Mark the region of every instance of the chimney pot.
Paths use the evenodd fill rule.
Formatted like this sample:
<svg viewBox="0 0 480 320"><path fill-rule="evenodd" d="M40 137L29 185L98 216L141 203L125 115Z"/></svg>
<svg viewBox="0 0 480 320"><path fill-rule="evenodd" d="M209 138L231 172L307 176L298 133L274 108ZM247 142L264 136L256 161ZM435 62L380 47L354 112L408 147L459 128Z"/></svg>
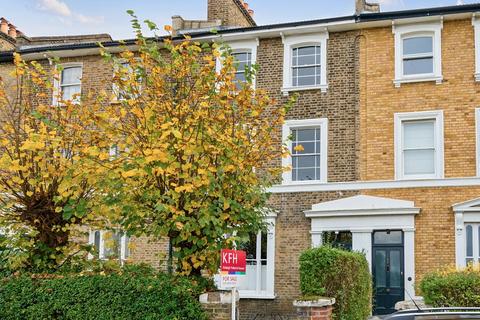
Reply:
<svg viewBox="0 0 480 320"><path fill-rule="evenodd" d="M380 12L380 4L378 3L371 3L366 1L368 0L355 0L355 15L359 15L363 13L376 13Z"/></svg>
<svg viewBox="0 0 480 320"><path fill-rule="evenodd" d="M253 17L254 13L254 10L252 9L248 9L248 11L249 15Z"/></svg>
<svg viewBox="0 0 480 320"><path fill-rule="evenodd" d="M250 9L249 8L249 4L247 2L243 2L243 5L246 10Z"/></svg>
<svg viewBox="0 0 480 320"><path fill-rule="evenodd" d="M0 21L0 32L5 33L3 34L8 34L9 24L7 20L3 18L1 18Z"/></svg>
<svg viewBox="0 0 480 320"><path fill-rule="evenodd" d="M8 35L13 38L16 38L17 36L17 32L16 28L13 24L9 24L9 26Z"/></svg>

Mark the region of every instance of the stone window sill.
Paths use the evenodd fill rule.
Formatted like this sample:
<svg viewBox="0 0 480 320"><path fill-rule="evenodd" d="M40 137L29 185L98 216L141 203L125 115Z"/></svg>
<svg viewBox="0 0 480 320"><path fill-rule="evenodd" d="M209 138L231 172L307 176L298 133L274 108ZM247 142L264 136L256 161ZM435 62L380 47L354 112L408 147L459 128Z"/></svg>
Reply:
<svg viewBox="0 0 480 320"><path fill-rule="evenodd" d="M393 82L396 88L398 88L403 84L411 83L424 82L435 82L437 85L442 83L443 81L443 76L435 76L430 75L426 76L408 77L396 79Z"/></svg>
<svg viewBox="0 0 480 320"><path fill-rule="evenodd" d="M323 93L327 92L328 86L327 84L323 84L325 85L306 86L287 87L283 87L281 90L281 92L285 95L283 96L288 96L290 92L300 91L315 90L319 90Z"/></svg>

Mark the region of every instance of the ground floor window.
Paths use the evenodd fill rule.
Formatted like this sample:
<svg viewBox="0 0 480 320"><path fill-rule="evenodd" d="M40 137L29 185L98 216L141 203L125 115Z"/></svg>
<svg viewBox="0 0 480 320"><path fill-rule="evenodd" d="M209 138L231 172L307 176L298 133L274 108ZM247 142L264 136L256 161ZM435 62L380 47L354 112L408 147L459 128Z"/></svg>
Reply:
<svg viewBox="0 0 480 320"><path fill-rule="evenodd" d="M246 251L247 257L247 262L246 275L239 277L239 283L237 288L241 298L260 299L271 299L275 298L274 287L275 259L275 220L276 216L272 213L266 220L267 224L267 230L252 234L241 243L237 243L237 249ZM220 287L220 276L216 275L216 281L220 289L228 289Z"/></svg>
<svg viewBox="0 0 480 320"><path fill-rule="evenodd" d="M322 243L325 245L329 245L335 248L338 248L351 251L352 249L352 233L349 231L337 231L333 232L323 232L322 235Z"/></svg>
<svg viewBox="0 0 480 320"><path fill-rule="evenodd" d="M122 231L117 230L113 231L107 230L95 230L90 232L90 236L89 243L94 246L94 254L95 258L102 259L116 259L125 260L130 256L129 244L130 240L128 236Z"/></svg>
<svg viewBox="0 0 480 320"><path fill-rule="evenodd" d="M466 264L475 264L480 263L480 223L469 223L465 225L465 242L466 240L465 248L466 252L465 253L466 260Z"/></svg>

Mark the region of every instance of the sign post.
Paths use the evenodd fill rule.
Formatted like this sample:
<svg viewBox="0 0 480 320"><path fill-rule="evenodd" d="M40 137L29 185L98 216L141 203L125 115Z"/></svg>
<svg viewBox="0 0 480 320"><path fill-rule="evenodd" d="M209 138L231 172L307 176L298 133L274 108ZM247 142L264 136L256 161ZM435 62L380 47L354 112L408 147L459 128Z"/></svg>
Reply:
<svg viewBox="0 0 480 320"><path fill-rule="evenodd" d="M232 289L232 320L236 320L236 288L238 284L238 277L246 274L246 251L233 250L221 249L221 266L220 270L222 282L222 287Z"/></svg>

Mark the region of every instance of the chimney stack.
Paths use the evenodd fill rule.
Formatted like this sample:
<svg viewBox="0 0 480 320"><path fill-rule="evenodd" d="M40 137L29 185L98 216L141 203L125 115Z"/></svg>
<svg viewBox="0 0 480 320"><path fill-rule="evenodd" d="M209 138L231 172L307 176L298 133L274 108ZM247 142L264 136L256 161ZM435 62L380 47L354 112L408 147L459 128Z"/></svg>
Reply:
<svg viewBox="0 0 480 320"><path fill-rule="evenodd" d="M367 0L355 0L355 15L359 15L363 13L376 13L380 12L380 4L367 2Z"/></svg>
<svg viewBox="0 0 480 320"><path fill-rule="evenodd" d="M0 31L1 33L8 34L9 26L7 25L9 25L8 21L4 18L0 18Z"/></svg>
<svg viewBox="0 0 480 320"><path fill-rule="evenodd" d="M9 26L8 35L13 38L16 38L17 36L17 32L16 27L12 24L7 25Z"/></svg>

